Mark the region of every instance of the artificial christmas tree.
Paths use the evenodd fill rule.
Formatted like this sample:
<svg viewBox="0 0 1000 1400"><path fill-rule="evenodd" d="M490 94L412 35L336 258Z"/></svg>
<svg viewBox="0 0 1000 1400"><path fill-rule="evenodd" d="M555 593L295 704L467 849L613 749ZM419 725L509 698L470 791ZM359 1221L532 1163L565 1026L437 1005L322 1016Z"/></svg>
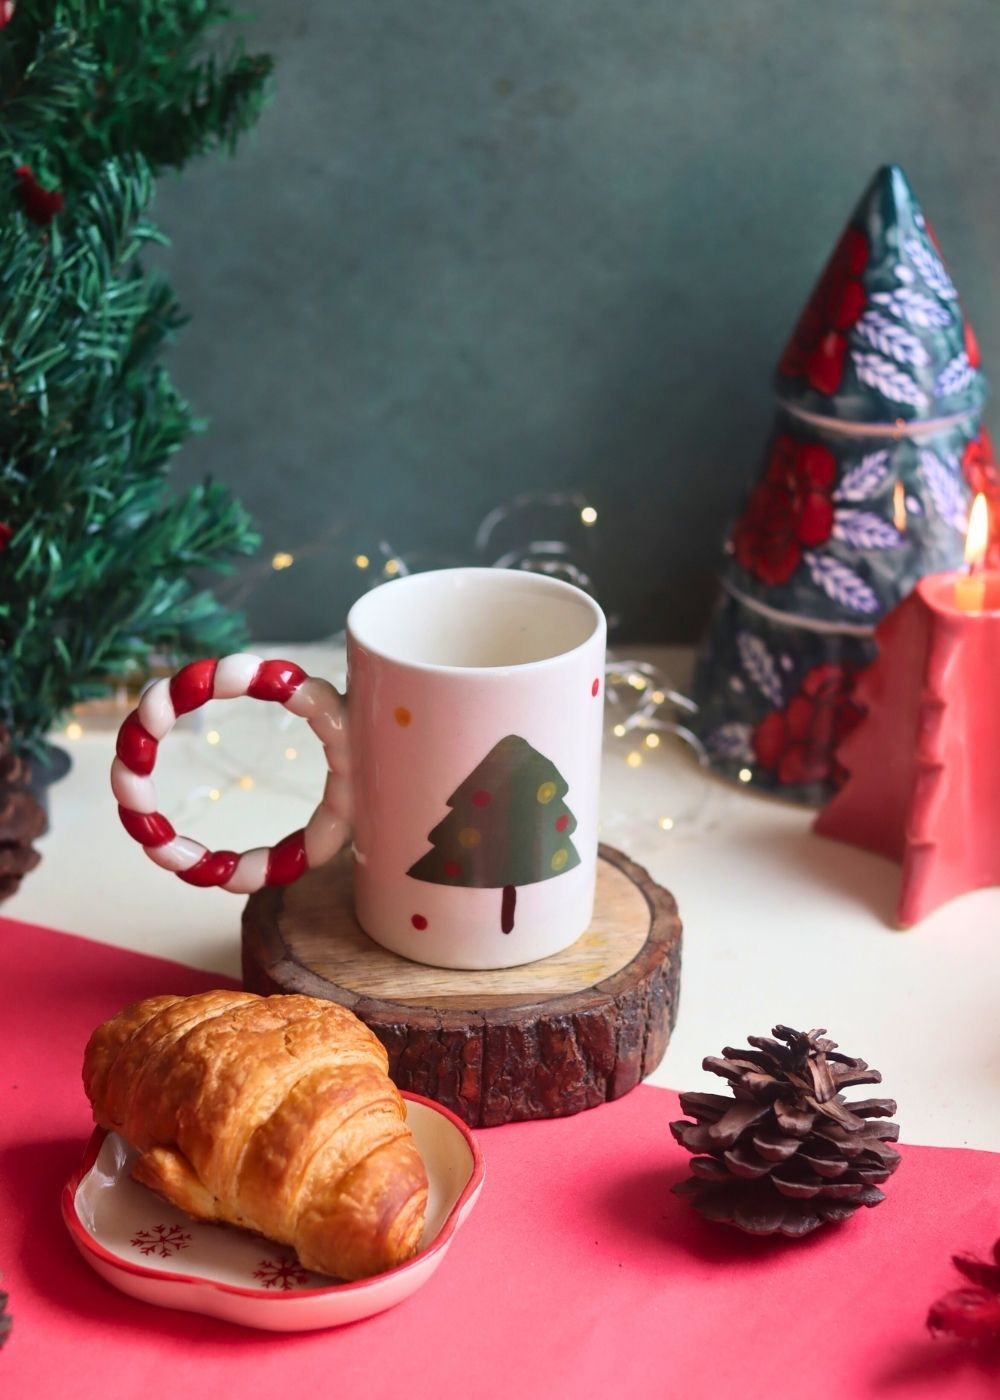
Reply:
<svg viewBox="0 0 1000 1400"><path fill-rule="evenodd" d="M433 847L406 872L415 879L457 887L502 888L500 927L507 934L514 928L517 886L543 881L570 870L581 862L570 838L578 823L563 800L569 788L554 764L519 736L509 735L499 742L446 802L452 810L428 835Z"/></svg>
<svg viewBox="0 0 1000 1400"><path fill-rule="evenodd" d="M840 779L834 750L861 714L852 696L854 679L873 654L874 625L927 573L959 565L971 488L986 490L1000 513L1000 483L979 418L985 394L978 347L930 229L901 170L890 166L879 170L848 223L780 360L777 377L779 405L764 472L729 537L721 597L697 664L695 693L699 709L694 725L714 765L729 776L807 802L823 802Z"/></svg>
<svg viewBox="0 0 1000 1400"><path fill-rule="evenodd" d="M140 265L146 246L162 239L148 217L155 173L215 147L230 147L259 111L270 69L267 58L201 53L207 33L230 13L220 0L123 0L114 6L75 0L19 0L0 14L0 512L0 710L19 746L38 752L49 726L73 703L104 692L110 677L136 672L154 649L174 657L227 651L242 638L242 620L226 613L192 575L254 548L258 539L243 509L221 486L208 482L183 495L170 494L165 478L171 457L197 424L171 384L159 356L182 317L167 282Z"/></svg>

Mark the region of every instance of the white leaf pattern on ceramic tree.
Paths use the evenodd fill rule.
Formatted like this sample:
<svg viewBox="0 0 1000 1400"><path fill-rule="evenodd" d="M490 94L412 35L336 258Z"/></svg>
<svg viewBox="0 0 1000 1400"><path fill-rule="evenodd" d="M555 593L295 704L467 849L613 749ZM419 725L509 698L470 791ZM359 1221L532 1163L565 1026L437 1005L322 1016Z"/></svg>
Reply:
<svg viewBox="0 0 1000 1400"><path fill-rule="evenodd" d="M890 320L877 310L869 310L859 320L856 328L858 333L876 350L901 363L923 367L929 362L928 352L918 337L910 331Z"/></svg>
<svg viewBox="0 0 1000 1400"><path fill-rule="evenodd" d="M892 315L912 326L922 329L943 329L951 323L952 315L937 299L911 287L902 285L889 292L877 292L872 294L871 300Z"/></svg>
<svg viewBox="0 0 1000 1400"><path fill-rule="evenodd" d="M875 352L852 351L852 358L858 378L870 387L875 389L890 401L909 404L919 408L925 405L925 396L910 375L894 362Z"/></svg>
<svg viewBox="0 0 1000 1400"><path fill-rule="evenodd" d="M936 513L944 522L961 531L966 529L966 503L964 482L958 462L945 463L929 448L920 449L918 471L926 484Z"/></svg>
<svg viewBox="0 0 1000 1400"><path fill-rule="evenodd" d="M845 474L839 486L833 493L833 501L838 502L858 502L870 499L883 485L889 474L889 449L881 449L865 455L858 464Z"/></svg>
<svg viewBox="0 0 1000 1400"><path fill-rule="evenodd" d="M783 704L783 689L777 666L766 645L761 639L748 632L743 631L738 634L736 639L737 647L744 670L765 697L776 706Z"/></svg>
<svg viewBox="0 0 1000 1400"><path fill-rule="evenodd" d="M869 585L847 565L829 555L821 555L808 551L802 556L814 581L832 600L858 613L871 614L878 611L879 605L877 597Z"/></svg>
<svg viewBox="0 0 1000 1400"><path fill-rule="evenodd" d="M708 735L707 746L713 756L750 763L754 756L751 743L752 727L748 724L733 721L722 725Z"/></svg>
<svg viewBox="0 0 1000 1400"><path fill-rule="evenodd" d="M850 510L837 510L835 514L832 533L835 538L852 547L860 549L880 549L897 547L902 543L901 536L891 524L871 512Z"/></svg>
<svg viewBox="0 0 1000 1400"><path fill-rule="evenodd" d="M904 248L926 285L940 298L950 301L957 300L957 292L947 271L940 259L923 240L911 235L904 240Z"/></svg>
<svg viewBox="0 0 1000 1400"><path fill-rule="evenodd" d="M935 384L935 391L939 396L946 397L963 391L974 380L976 372L969 360L967 353L963 350L956 355L940 373Z"/></svg>

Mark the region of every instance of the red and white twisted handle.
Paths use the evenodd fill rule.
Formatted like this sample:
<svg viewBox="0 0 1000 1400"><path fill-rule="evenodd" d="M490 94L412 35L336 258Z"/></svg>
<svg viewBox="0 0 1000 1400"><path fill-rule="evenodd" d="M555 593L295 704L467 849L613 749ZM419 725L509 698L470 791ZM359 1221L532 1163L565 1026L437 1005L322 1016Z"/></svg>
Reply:
<svg viewBox="0 0 1000 1400"><path fill-rule="evenodd" d="M284 885L331 858L346 839L350 817L347 738L341 697L328 681L307 675L297 664L283 660L264 660L251 654L233 654L218 660L198 660L150 686L120 728L110 780L125 830L142 845L149 858L193 886L217 886L237 894L250 894L265 886ZM228 850L210 851L199 842L177 834L169 820L158 811L153 775L159 744L181 716L212 700L245 697L280 703L290 712L305 719L322 744L329 770L322 798L308 824L271 847L259 847L240 853Z"/></svg>

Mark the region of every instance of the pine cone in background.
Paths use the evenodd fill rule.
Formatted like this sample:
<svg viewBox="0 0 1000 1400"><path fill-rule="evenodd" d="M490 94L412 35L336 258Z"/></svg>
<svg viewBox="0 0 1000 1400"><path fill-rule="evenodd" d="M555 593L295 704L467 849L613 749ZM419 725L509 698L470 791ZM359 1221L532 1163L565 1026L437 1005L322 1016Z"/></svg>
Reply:
<svg viewBox="0 0 1000 1400"><path fill-rule="evenodd" d="M702 1067L728 1080L734 1098L697 1091L680 1095L681 1109L697 1121L679 1120L669 1126L678 1143L696 1155L691 1164L692 1176L672 1188L710 1220L728 1223L752 1234L805 1235L824 1223L848 1219L859 1206L875 1206L885 1198L879 1187L899 1165L900 1155L890 1144L898 1138L898 1124L869 1120L888 1118L897 1110L892 1099L868 1099L847 1105L841 1091L853 1085L881 1082L881 1075L863 1061L838 1053L822 1028L801 1033L779 1024L771 1032L776 1039L749 1036L750 1050L725 1048L721 1057L706 1057Z"/></svg>
<svg viewBox="0 0 1000 1400"><path fill-rule="evenodd" d="M23 877L39 863L41 857L30 844L47 829L44 809L27 787L29 772L26 762L11 750L9 732L0 724L0 903L16 892Z"/></svg>

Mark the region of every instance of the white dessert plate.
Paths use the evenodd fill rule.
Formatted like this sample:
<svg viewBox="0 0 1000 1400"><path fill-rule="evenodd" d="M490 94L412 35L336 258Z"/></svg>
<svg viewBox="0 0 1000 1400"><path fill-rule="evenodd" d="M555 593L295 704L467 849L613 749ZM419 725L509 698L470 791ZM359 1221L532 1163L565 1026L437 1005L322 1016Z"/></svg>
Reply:
<svg viewBox="0 0 1000 1400"><path fill-rule="evenodd" d="M406 1093L407 1119L428 1172L429 1194L425 1228L418 1254L397 1269L357 1282L341 1284L303 1269L291 1249L235 1228L196 1222L135 1181L129 1175L135 1153L117 1134L95 1129L80 1166L62 1191L62 1215L75 1245L98 1274L126 1294L163 1307L203 1313L248 1326L275 1331L315 1330L354 1322L392 1307L418 1290L439 1267L458 1228L469 1215L483 1184L484 1166L478 1146L468 1127L449 1111L427 1099Z"/></svg>

